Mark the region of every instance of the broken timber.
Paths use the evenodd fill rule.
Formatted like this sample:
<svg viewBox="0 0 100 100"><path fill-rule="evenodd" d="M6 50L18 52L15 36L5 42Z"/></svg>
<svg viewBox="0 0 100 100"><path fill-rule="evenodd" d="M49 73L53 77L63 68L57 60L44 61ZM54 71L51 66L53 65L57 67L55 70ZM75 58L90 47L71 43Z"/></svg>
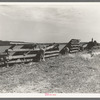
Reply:
<svg viewBox="0 0 100 100"><path fill-rule="evenodd" d="M80 40L78 39L71 39L67 44L66 42L66 46L65 44L62 49L60 51L61 54L72 53L79 52L80 50Z"/></svg>
<svg viewBox="0 0 100 100"><path fill-rule="evenodd" d="M0 63L1 61L0 65L4 64L8 65L9 64L21 63L25 63L35 61L37 61L37 55L40 51L40 50L37 46L37 44L27 43L17 43L19 44L15 43L11 43L11 46L3 52L5 53L3 54L4 53L0 54ZM56 44L51 44L50 46L46 46L45 56L43 57L47 58L54 57L59 55L59 50L58 46L60 45Z"/></svg>

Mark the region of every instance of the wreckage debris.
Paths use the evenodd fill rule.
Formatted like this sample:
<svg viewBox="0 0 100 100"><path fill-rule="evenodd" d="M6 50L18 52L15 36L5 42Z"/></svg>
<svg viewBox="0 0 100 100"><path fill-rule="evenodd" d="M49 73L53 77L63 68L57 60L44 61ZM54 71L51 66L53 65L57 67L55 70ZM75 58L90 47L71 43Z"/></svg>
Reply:
<svg viewBox="0 0 100 100"><path fill-rule="evenodd" d="M82 44L80 41L80 39L71 39L68 43L64 44L53 43L51 44L45 45L41 44L43 45L31 43L19 43L11 42L9 46L0 53L0 65L5 65L7 66L18 63L27 63L32 62L45 61L46 58L54 57L59 56L59 54L77 53L78 52L86 50L92 55L93 53L91 52L95 49L100 49L100 48L99 44L95 41L93 41L93 39L90 41L86 43Z"/></svg>

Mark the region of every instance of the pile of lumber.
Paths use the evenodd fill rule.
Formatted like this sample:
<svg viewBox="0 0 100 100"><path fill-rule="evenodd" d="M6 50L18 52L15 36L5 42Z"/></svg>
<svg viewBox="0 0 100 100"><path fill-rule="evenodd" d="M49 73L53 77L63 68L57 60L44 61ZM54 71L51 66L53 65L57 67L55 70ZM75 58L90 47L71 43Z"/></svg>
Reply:
<svg viewBox="0 0 100 100"><path fill-rule="evenodd" d="M68 49L69 47L69 52L72 53L79 52L80 50L80 40L78 39L71 39L67 45Z"/></svg>
<svg viewBox="0 0 100 100"><path fill-rule="evenodd" d="M72 53L79 52L81 47L80 44L80 40L78 39L72 39L67 43L65 44L67 45L60 46L60 52L61 54Z"/></svg>
<svg viewBox="0 0 100 100"><path fill-rule="evenodd" d="M26 63L36 61L37 61L41 58L38 57L41 57L36 55L40 54L40 48L36 45L38 44L34 44L28 43L30 44L26 43L11 43L11 46L7 49L1 54L0 55L0 60L1 64L0 62L1 65L5 64L8 65L18 63ZM46 48L44 57L46 58L58 56L59 55L59 51L58 44L53 44L49 46L44 47Z"/></svg>

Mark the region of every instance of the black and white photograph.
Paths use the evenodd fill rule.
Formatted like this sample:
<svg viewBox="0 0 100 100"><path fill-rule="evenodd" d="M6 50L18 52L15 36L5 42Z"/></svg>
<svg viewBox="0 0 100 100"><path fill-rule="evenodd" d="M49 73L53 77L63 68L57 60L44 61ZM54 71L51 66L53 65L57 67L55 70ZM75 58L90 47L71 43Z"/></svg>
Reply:
<svg viewBox="0 0 100 100"><path fill-rule="evenodd" d="M0 95L2 94L11 93L12 96L17 93L19 94L24 93L41 94L45 97L55 97L59 94L64 94L68 95L69 94L98 94L100 98L100 38L100 3L70 3L72 2L66 3L48 3L0 3Z"/></svg>

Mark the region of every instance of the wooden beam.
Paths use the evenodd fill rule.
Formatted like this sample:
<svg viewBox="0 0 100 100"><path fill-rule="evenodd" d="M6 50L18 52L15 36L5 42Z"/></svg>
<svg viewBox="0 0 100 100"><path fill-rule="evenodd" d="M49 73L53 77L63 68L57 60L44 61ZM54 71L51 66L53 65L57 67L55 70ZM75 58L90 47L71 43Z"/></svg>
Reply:
<svg viewBox="0 0 100 100"><path fill-rule="evenodd" d="M29 51L29 50L33 51L33 49L8 49L8 52L20 52Z"/></svg>
<svg viewBox="0 0 100 100"><path fill-rule="evenodd" d="M16 61L12 60L14 61L9 61L8 64L18 63L27 62L32 62L34 60L32 59L27 59L23 61L19 60L14 60Z"/></svg>
<svg viewBox="0 0 100 100"><path fill-rule="evenodd" d="M41 49L36 48L38 49L8 49L8 52L18 52L31 51L39 51Z"/></svg>
<svg viewBox="0 0 100 100"><path fill-rule="evenodd" d="M6 57L6 59L11 60L11 59L15 59L28 58L35 57L36 55L37 54L33 54L29 55L24 55L26 56L23 55L11 56Z"/></svg>
<svg viewBox="0 0 100 100"><path fill-rule="evenodd" d="M76 45L71 45L71 47L79 47L81 45L78 44L74 44Z"/></svg>
<svg viewBox="0 0 100 100"><path fill-rule="evenodd" d="M45 54L50 54L55 53L59 53L59 50L54 50L56 51L46 51Z"/></svg>
<svg viewBox="0 0 100 100"><path fill-rule="evenodd" d="M70 51L70 53L74 53L80 51L78 50L74 50Z"/></svg>
<svg viewBox="0 0 100 100"><path fill-rule="evenodd" d="M46 55L45 54L45 58L54 57L55 56L59 56L59 53L56 54Z"/></svg>
<svg viewBox="0 0 100 100"><path fill-rule="evenodd" d="M4 53L0 53L0 57L7 56L7 53L3 52Z"/></svg>
<svg viewBox="0 0 100 100"><path fill-rule="evenodd" d="M75 47L74 48L70 48L71 52L73 50L79 50L81 48Z"/></svg>

